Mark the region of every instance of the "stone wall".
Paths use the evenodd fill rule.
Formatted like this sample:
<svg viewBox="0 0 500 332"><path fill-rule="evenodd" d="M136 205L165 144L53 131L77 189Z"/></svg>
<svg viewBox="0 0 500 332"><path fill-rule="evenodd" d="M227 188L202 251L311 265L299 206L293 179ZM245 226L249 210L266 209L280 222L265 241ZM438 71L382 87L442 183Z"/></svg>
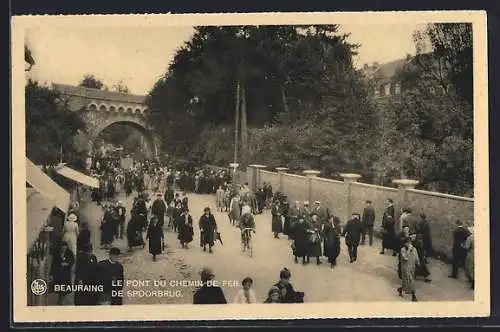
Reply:
<svg viewBox="0 0 500 332"><path fill-rule="evenodd" d="M268 183L271 185L273 192L279 191L280 186L279 175L276 173L268 171L261 170L261 182L264 183Z"/></svg>

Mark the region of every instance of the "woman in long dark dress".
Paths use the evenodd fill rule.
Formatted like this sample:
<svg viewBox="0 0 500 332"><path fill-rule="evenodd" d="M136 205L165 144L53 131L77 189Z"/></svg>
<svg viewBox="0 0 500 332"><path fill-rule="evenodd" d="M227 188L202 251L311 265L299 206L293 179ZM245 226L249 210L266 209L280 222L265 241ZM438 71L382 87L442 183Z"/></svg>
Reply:
<svg viewBox="0 0 500 332"><path fill-rule="evenodd" d="M292 246L293 250L294 260L296 264L298 261L298 257L302 257L302 264L306 264L306 257L308 253L308 226L303 217L301 216L298 221L293 230L294 236L294 241Z"/></svg>
<svg viewBox="0 0 500 332"><path fill-rule="evenodd" d="M392 250L393 252L393 256L397 256L396 255L399 249L397 247L399 242L395 232L395 222L392 216L385 211L382 221L382 249L380 254L384 254L385 249Z"/></svg>
<svg viewBox="0 0 500 332"><path fill-rule="evenodd" d="M274 238L279 238L279 233L283 232L282 231L282 220L281 218L282 214L282 210L280 202L276 200L273 204L272 209L271 207L272 221L272 231L274 234Z"/></svg>
<svg viewBox="0 0 500 332"><path fill-rule="evenodd" d="M149 251L153 257L153 261L156 261L156 255L160 254L163 250L164 240L164 235L163 230L158 222L158 218L155 216L153 216L149 225L146 238L149 242Z"/></svg>
<svg viewBox="0 0 500 332"><path fill-rule="evenodd" d="M209 248L209 253L213 253L212 247L214 246L215 242L215 238L217 230L217 224L213 215L209 207L205 207L204 214L200 217L199 221L200 235L200 244L205 252L207 244Z"/></svg>
<svg viewBox="0 0 500 332"><path fill-rule="evenodd" d="M84 243L79 250L76 258L75 275L75 284L88 285L97 285L97 258L92 252L92 247L90 243ZM74 305L96 305L98 301L98 294L90 291L77 291L74 295Z"/></svg>
<svg viewBox="0 0 500 332"><path fill-rule="evenodd" d="M328 220L323 229L322 233L324 241L324 256L328 257L328 262L330 263L332 268L336 265L336 260L340 253L340 236L341 232L339 231L334 223L335 218L332 214Z"/></svg>
<svg viewBox="0 0 500 332"><path fill-rule="evenodd" d="M64 286L72 284L72 276L71 269L75 262L75 258L72 252L68 248L68 244L64 241L60 241L58 251L54 254L52 258L51 273L53 285L64 285ZM60 305L63 303L65 296L72 292L65 289L62 291L58 291L58 300L57 304Z"/></svg>
<svg viewBox="0 0 500 332"><path fill-rule="evenodd" d="M140 246L144 247L144 242L142 232L142 227L141 220L135 212L132 212L132 215L128 223L127 228L127 241L129 249L129 251L131 251L133 247Z"/></svg>
<svg viewBox="0 0 500 332"><path fill-rule="evenodd" d="M89 228L89 226L87 222L83 221L80 226L81 226L81 229L78 235L77 240L77 251L79 251L83 250L84 246L89 245L91 242L91 234Z"/></svg>
<svg viewBox="0 0 500 332"><path fill-rule="evenodd" d="M426 256L424 242L423 238L421 234L412 234L411 237L413 241L413 245L417 251L418 256L420 264L417 267L415 273L416 273L416 277L424 277L424 281L426 282L430 282L432 280L428 277L430 276L430 272L427 267L426 260L425 262Z"/></svg>
<svg viewBox="0 0 500 332"><path fill-rule="evenodd" d="M193 221L188 209L185 209L179 217L178 221L177 222L179 226L179 233L178 238L182 247L183 248L187 249L190 242L192 242L193 238Z"/></svg>

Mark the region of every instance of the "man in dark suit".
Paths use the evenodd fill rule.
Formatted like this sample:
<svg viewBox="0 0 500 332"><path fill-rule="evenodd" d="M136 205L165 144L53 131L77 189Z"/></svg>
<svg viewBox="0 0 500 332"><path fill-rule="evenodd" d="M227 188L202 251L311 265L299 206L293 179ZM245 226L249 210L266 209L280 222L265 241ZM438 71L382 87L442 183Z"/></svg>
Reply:
<svg viewBox="0 0 500 332"><path fill-rule="evenodd" d="M348 248L350 259L350 263L356 262L357 258L357 249L359 245L363 227L361 222L359 213L353 213L347 222L342 233L342 236L345 237L345 242Z"/></svg>
<svg viewBox="0 0 500 332"><path fill-rule="evenodd" d="M203 286L198 289L193 296L193 304L227 304L227 301L221 288L209 283L214 278L214 274L211 268L205 267L200 273Z"/></svg>
<svg viewBox="0 0 500 332"><path fill-rule="evenodd" d="M161 229L164 225L165 215L167 208L165 203L162 197L161 193L157 193L157 197L155 201L153 203L151 209L151 213L158 218L158 224Z"/></svg>
<svg viewBox="0 0 500 332"><path fill-rule="evenodd" d="M114 247L109 250L109 258L98 263L97 269L100 283L103 285L103 291L100 295L100 303L105 305L109 304L114 305L122 305L122 295L121 293L123 289L124 279L124 272L122 264L118 262L120 251L118 248Z"/></svg>
<svg viewBox="0 0 500 332"><path fill-rule="evenodd" d="M448 277L457 279L458 270L460 267L465 268L465 260L467 252L465 248L465 242L470 234L468 230L464 227L461 221L457 220L455 224L456 224L456 228L453 232L453 238L452 261L452 273Z"/></svg>
<svg viewBox="0 0 500 332"><path fill-rule="evenodd" d="M371 205L371 201L367 200L369 201L366 201L366 206L363 211L362 217L363 233L362 231L361 245L365 245L365 238L367 233L368 233L369 241L369 245L372 246L373 242L373 231L375 219L375 212L372 206Z"/></svg>

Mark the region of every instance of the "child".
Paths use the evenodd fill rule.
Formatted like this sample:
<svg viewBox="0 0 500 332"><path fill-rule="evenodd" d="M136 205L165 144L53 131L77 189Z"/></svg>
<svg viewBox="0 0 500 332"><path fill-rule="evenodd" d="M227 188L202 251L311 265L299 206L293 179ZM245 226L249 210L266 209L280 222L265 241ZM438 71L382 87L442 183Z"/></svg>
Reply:
<svg viewBox="0 0 500 332"><path fill-rule="evenodd" d="M247 277L242 281L242 286L243 288L239 290L235 298L234 303L237 304L250 304L257 303L256 295L255 293L251 288L253 281L251 278Z"/></svg>
<svg viewBox="0 0 500 332"><path fill-rule="evenodd" d="M264 303L280 303L280 291L278 287L274 286L269 290L268 295L268 296Z"/></svg>

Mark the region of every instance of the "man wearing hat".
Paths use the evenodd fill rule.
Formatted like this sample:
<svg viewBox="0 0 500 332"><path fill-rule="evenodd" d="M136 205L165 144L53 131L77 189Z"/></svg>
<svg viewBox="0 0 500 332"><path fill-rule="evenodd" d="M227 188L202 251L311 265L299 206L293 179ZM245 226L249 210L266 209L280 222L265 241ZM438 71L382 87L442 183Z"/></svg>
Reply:
<svg viewBox="0 0 500 332"><path fill-rule="evenodd" d="M152 215L156 216L158 220L158 225L161 229L162 228L164 224L164 219L167 208L165 203L162 198L163 195L159 192L158 192L156 196L156 198L152 205L151 209Z"/></svg>
<svg viewBox="0 0 500 332"><path fill-rule="evenodd" d="M103 291L100 295L100 304L105 305L122 305L122 297L120 293L123 289L124 279L124 272L122 264L118 260L120 253L120 249L113 247L109 250L108 256L109 255L108 259L99 262L97 269L100 283L103 285Z"/></svg>
<svg viewBox="0 0 500 332"><path fill-rule="evenodd" d="M210 283L215 276L212 269L208 267L204 267L200 273L201 280L203 284L194 294L193 299L193 304L227 304L227 301L221 288L217 286Z"/></svg>
<svg viewBox="0 0 500 332"><path fill-rule="evenodd" d="M203 248L203 251L206 251L206 246L209 245L209 252L213 254L212 248L214 245L215 237L217 230L217 224L213 215L209 207L204 207L204 214L200 218L199 222L200 234L200 243Z"/></svg>
<svg viewBox="0 0 500 332"><path fill-rule="evenodd" d="M125 226L126 209L122 201L118 201L117 204L117 208L119 223L119 235L120 239L123 239Z"/></svg>
<svg viewBox="0 0 500 332"><path fill-rule="evenodd" d="M309 221L310 216L311 212L310 206L309 205L309 201L304 201L303 204L301 211L301 215L304 219L305 221Z"/></svg>
<svg viewBox="0 0 500 332"><path fill-rule="evenodd" d="M458 270L460 267L465 268L465 260L467 252L465 248L465 243L470 234L468 230L464 226L462 221L458 220L455 223L455 229L453 232L453 238L452 261L452 272L449 278L457 278Z"/></svg>
<svg viewBox="0 0 500 332"><path fill-rule="evenodd" d="M357 249L359 245L362 232L362 224L360 220L360 217L359 213L353 213L351 217L348 220L343 230L342 235L345 239L346 247L347 245L350 258L350 263L357 261Z"/></svg>

